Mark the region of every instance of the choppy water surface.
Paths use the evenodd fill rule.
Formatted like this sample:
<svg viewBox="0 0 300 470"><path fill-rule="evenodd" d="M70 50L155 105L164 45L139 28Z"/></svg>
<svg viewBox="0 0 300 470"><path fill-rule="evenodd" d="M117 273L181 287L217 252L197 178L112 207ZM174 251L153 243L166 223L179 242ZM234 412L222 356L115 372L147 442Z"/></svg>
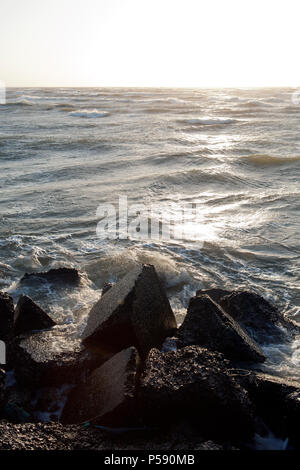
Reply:
<svg viewBox="0 0 300 470"><path fill-rule="evenodd" d="M7 92L7 105L0 105L0 211L0 289L10 290L16 301L19 293L25 291L16 282L25 272L38 271L65 265L77 267L86 273L85 284L79 289L26 288L29 295L48 309L59 323L72 325L75 333L82 328L88 308L99 296L99 290L105 281L118 279L137 263L152 262L163 278L179 321L181 321L189 298L197 288L220 287L230 289L242 287L255 291L278 305L284 313L295 320L300 320L299 269L299 228L300 106L292 102L293 89L229 90L120 89L16 89ZM187 234L183 240L172 241L138 240L102 240L96 237L97 218L96 209L100 203L117 203L119 195L128 197L128 204L142 202L164 208L164 217L175 216L179 205L193 203L200 207L201 237L196 242ZM267 367L291 376L299 375L299 345L297 341L290 344L271 346L265 349L269 356Z"/></svg>

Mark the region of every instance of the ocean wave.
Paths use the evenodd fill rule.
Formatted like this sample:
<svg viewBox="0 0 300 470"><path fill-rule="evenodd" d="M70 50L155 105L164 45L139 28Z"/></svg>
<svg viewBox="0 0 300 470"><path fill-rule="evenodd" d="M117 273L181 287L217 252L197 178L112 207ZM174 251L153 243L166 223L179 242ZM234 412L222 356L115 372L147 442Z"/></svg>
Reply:
<svg viewBox="0 0 300 470"><path fill-rule="evenodd" d="M274 106L271 102L267 102L260 99L253 99L251 100L247 100L239 104L240 106L244 106L248 108L255 107L255 108L260 107L274 107Z"/></svg>
<svg viewBox="0 0 300 470"><path fill-rule="evenodd" d="M19 99L12 101L7 101L5 105L6 106L33 106L34 104L34 102L28 99L24 98L19 98Z"/></svg>
<svg viewBox="0 0 300 470"><path fill-rule="evenodd" d="M266 154L259 155L261 154L258 154L254 155L250 155L242 158L245 160L249 163L259 166L273 166L289 164L299 162L300 160L300 155L294 156L275 156Z"/></svg>
<svg viewBox="0 0 300 470"><path fill-rule="evenodd" d="M160 278L164 284L166 288L170 288L187 283L191 280L187 272L170 254L162 253L158 251L135 246L127 249L126 248L117 250L112 254L103 255L99 260L86 264L84 268L89 278L97 285L101 286L108 281L115 281L121 278L134 268L144 263L154 265Z"/></svg>
<svg viewBox="0 0 300 470"><path fill-rule="evenodd" d="M98 118L107 117L110 113L106 111L99 111L96 109L91 110L87 109L82 109L84 110L78 110L70 112L69 115L74 117L93 118Z"/></svg>
<svg viewBox="0 0 300 470"><path fill-rule="evenodd" d="M148 103L167 103L183 105L190 104L190 102L179 98L173 97L161 97L159 98L151 98L138 100L139 102Z"/></svg>
<svg viewBox="0 0 300 470"><path fill-rule="evenodd" d="M255 186L255 183L248 181L246 177L241 174L237 174L222 166L211 168L191 168L184 170L170 172L169 174L164 174L158 177L150 186L151 189L160 189L165 188L166 185L177 185L190 184L197 185L201 184L205 185L220 185L229 184L233 186L239 186L243 187L248 186Z"/></svg>
<svg viewBox="0 0 300 470"><path fill-rule="evenodd" d="M195 118L187 119L183 121L184 123L194 125L211 126L220 125L233 124L237 122L237 120L236 119L226 118L213 118L206 117L202 118Z"/></svg>

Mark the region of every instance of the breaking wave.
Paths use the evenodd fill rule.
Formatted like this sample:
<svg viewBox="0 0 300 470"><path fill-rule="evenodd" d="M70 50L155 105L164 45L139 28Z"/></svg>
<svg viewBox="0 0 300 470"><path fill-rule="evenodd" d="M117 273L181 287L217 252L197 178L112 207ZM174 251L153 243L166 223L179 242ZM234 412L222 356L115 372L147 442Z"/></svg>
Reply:
<svg viewBox="0 0 300 470"><path fill-rule="evenodd" d="M185 123L193 125L211 126L220 125L233 124L237 122L237 120L228 118L194 118L190 119L184 120Z"/></svg>
<svg viewBox="0 0 300 470"><path fill-rule="evenodd" d="M85 109L81 110L78 110L70 112L69 115L74 117L93 118L102 118L107 116L111 113L104 111L99 111L96 109L91 110Z"/></svg>
<svg viewBox="0 0 300 470"><path fill-rule="evenodd" d="M249 155L242 158L248 162L258 166L272 166L289 164L293 163L298 162L300 161L300 155L294 156L281 156L265 155L261 154L263 155L256 154L258 155Z"/></svg>

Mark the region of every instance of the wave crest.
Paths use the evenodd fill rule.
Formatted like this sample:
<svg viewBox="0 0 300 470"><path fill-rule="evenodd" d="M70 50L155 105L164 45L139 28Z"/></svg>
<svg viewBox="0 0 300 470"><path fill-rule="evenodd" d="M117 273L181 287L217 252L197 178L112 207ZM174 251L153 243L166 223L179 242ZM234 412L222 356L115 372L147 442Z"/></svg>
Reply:
<svg viewBox="0 0 300 470"><path fill-rule="evenodd" d="M185 123L193 125L197 125L208 126L232 124L237 122L237 120L236 119L226 118L211 118L206 117L202 118L193 118L184 120L184 124Z"/></svg>
<svg viewBox="0 0 300 470"><path fill-rule="evenodd" d="M256 154L254 155L250 155L246 157L244 157L246 161L252 164L259 166L273 166L289 164L293 163L298 162L300 161L300 155L294 156L276 156L265 154Z"/></svg>
<svg viewBox="0 0 300 470"><path fill-rule="evenodd" d="M70 116L88 118L100 118L105 117L109 115L109 112L105 111L99 111L96 109L91 110L87 109L82 109L84 110L79 110L73 111L69 113Z"/></svg>

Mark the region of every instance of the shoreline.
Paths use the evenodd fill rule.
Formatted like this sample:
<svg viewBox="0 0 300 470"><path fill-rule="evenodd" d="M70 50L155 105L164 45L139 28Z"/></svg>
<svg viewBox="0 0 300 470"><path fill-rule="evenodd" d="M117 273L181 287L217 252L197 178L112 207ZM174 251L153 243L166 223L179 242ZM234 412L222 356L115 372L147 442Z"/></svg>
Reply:
<svg viewBox="0 0 300 470"><path fill-rule="evenodd" d="M1 429L0 449L75 449L84 448L109 450L114 449L242 449L273 448L294 449L299 445L296 430L297 414L299 410L299 383L264 373L257 364L267 360L260 346L272 338L274 343L289 339L299 332L299 328L284 318L277 309L257 294L239 290L231 292L220 289L199 290L191 299L184 322L179 328L154 266L143 265L128 274L116 284L106 283L100 298L89 313L86 327L79 341L74 343L71 350L59 351L53 348L53 337L62 334L45 311L26 296L21 296L16 308L9 296L1 293L2 322L0 326L0 334L8 343L8 364L6 368L11 373L0 375ZM80 273L73 269L64 268L25 276L20 281L57 283L71 287L80 284ZM53 422L39 422L42 415ZM49 433L55 435L49 443L46 438ZM69 442L63 437L64 433L71 436ZM69 338L66 330L60 339ZM21 443L19 435L27 436Z"/></svg>

